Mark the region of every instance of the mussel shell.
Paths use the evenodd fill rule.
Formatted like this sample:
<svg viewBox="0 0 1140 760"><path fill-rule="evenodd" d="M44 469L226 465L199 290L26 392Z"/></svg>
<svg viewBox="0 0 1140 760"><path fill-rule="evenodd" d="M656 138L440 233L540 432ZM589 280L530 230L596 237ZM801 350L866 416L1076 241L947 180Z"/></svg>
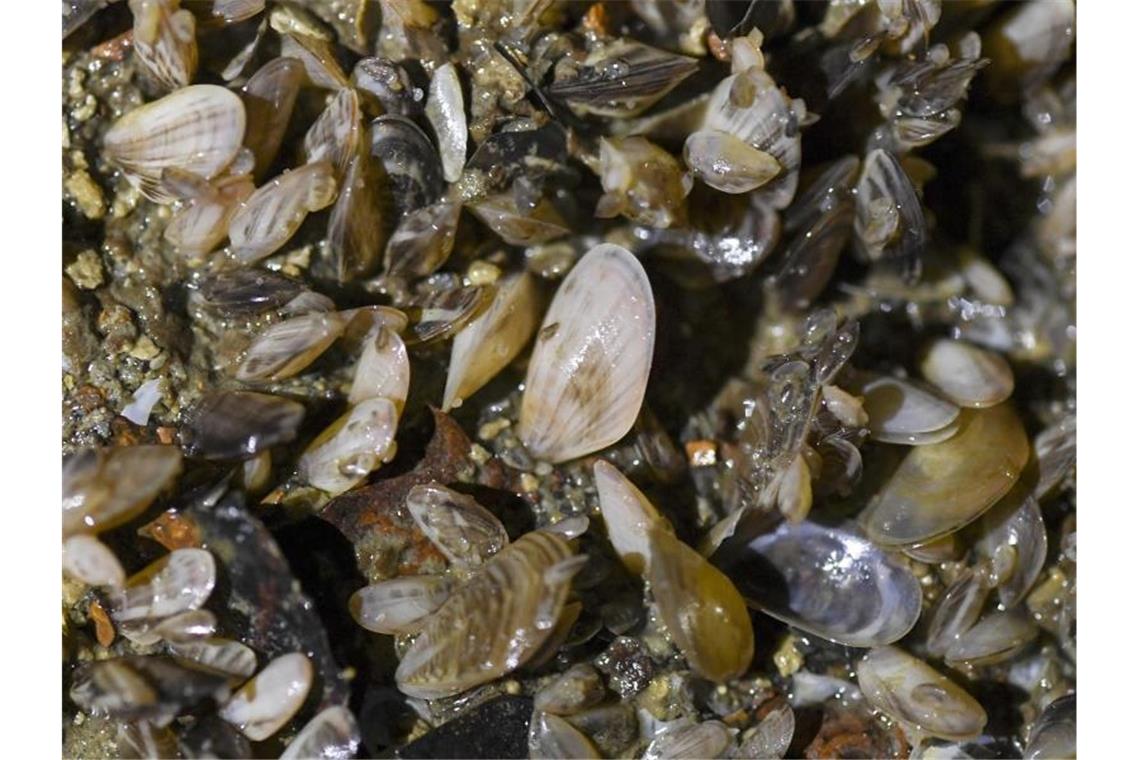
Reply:
<svg viewBox="0 0 1140 760"><path fill-rule="evenodd" d="M962 341L946 339L938 339L928 346L918 361L925 377L956 403L964 407L983 408L1003 402L1013 393L1014 379L1012 371L1005 359L997 354Z"/></svg>
<svg viewBox="0 0 1140 760"><path fill-rule="evenodd" d="M855 227L856 237L863 244L868 257L874 260L883 258L898 262L904 281L914 283L920 274L927 235L925 218L913 184L894 155L882 149L875 149L866 156L857 186ZM893 229L885 240L879 240L875 232L882 208L891 209L897 218Z"/></svg>
<svg viewBox="0 0 1140 760"><path fill-rule="evenodd" d="M264 741L283 727L302 706L313 682L313 666L308 657L301 653L289 653L276 658L232 696L219 710L219 715L240 730L253 741Z"/></svg>
<svg viewBox="0 0 1140 760"><path fill-rule="evenodd" d="M500 551L510 540L499 518L470 497L434 482L415 486L407 493L406 506L419 528L448 559L453 564L472 566L479 565Z"/></svg>
<svg viewBox="0 0 1140 760"><path fill-rule="evenodd" d="M179 664L169 657L157 655L143 656L132 655L79 664L72 676L69 696L83 711L96 716L105 715L120 720L146 720L161 724L168 722L173 717L209 700L220 702L230 695L226 677L200 669Z"/></svg>
<svg viewBox="0 0 1140 760"><path fill-rule="evenodd" d="M65 460L63 470L63 528L65 536L80 533L99 533L129 521L141 513L182 471L182 456L177 447L144 445L119 447L103 450L86 449L78 451Z"/></svg>
<svg viewBox="0 0 1140 760"><path fill-rule="evenodd" d="M294 440L305 413L305 407L297 401L273 395L248 391L218 391L203 397L187 415L180 430L181 441L188 455L218 460L248 459L267 449Z"/></svg>
<svg viewBox="0 0 1140 760"><path fill-rule="evenodd" d="M536 710L532 717L528 737L528 745L531 757L548 759L595 758L601 757L591 741L572 724L557 715Z"/></svg>
<svg viewBox="0 0 1140 760"><path fill-rule="evenodd" d="M946 651L945 659L948 664L981 666L1001 662L1012 658L1037 636L1038 628L1025 613L998 611L985 616L957 638Z"/></svg>
<svg viewBox="0 0 1140 760"><path fill-rule="evenodd" d="M271 165L276 157L289 122L304 75L304 68L300 61L294 58L276 58L264 65L253 74L243 87L241 93L247 116L246 129L243 142L255 155L255 167L253 173L256 178L262 177Z"/></svg>
<svg viewBox="0 0 1140 760"><path fill-rule="evenodd" d="M401 116L385 115L374 121L370 129L372 155L380 161L387 176L388 191L397 217L434 202L440 198L444 188L442 169L437 152L429 139L415 123Z"/></svg>
<svg viewBox="0 0 1140 760"><path fill-rule="evenodd" d="M204 276L198 286L198 291L204 304L224 317L245 318L258 315L280 307L291 301L305 289L304 283L281 274L260 268L242 268Z"/></svg>
<svg viewBox="0 0 1140 760"><path fill-rule="evenodd" d="M421 628L429 615L437 610L450 596L450 583L445 576L403 576L370 585L356 591L349 599L349 609L356 623L371 631L391 635L416 632Z"/></svg>
<svg viewBox="0 0 1140 760"><path fill-rule="evenodd" d="M1041 713L1033 724L1023 757L1027 760L1044 760L1048 758L1076 758L1076 694L1071 694L1059 698L1050 703Z"/></svg>
<svg viewBox="0 0 1140 760"><path fill-rule="evenodd" d="M782 522L775 530L750 538L740 530L713 555L713 561L734 579L749 605L800 629L846 646L871 647L887 645L905 636L915 626L922 609L922 590L911 572L861 535L854 524L831 526L807 520L799 523Z"/></svg>
<svg viewBox="0 0 1140 760"><path fill-rule="evenodd" d="M599 47L587 57L577 72L570 76L554 81L545 90L550 96L590 113L620 117L636 116L664 96L686 78L698 71L698 64L694 59L666 52L631 40L622 39Z"/></svg>
<svg viewBox="0 0 1140 760"><path fill-rule="evenodd" d="M331 706L317 714L293 739L280 757L280 760L303 760L309 758L321 758L321 760L349 760L356 757L356 752L361 740L360 731L353 713L345 706Z"/></svg>
<svg viewBox="0 0 1140 760"><path fill-rule="evenodd" d="M994 560L999 552L1012 550L1014 554L1014 566L1009 577L999 585L998 592L1003 605L1008 609L1012 608L1023 599L1032 587L1045 564L1047 553L1047 533L1040 507L1033 495L1028 493L1026 487L1019 483L1010 493L984 515L981 522L982 535L977 547L981 555Z"/></svg>

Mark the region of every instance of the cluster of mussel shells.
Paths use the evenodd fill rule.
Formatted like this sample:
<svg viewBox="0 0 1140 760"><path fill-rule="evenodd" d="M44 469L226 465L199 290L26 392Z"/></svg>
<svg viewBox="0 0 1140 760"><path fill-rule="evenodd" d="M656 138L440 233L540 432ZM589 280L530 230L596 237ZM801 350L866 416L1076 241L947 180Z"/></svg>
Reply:
<svg viewBox="0 0 1140 760"><path fill-rule="evenodd" d="M280 391L338 351L355 358L342 414L306 444L288 477L329 499L359 487L396 456L396 440L414 378L409 350L452 342L441 409L455 410L530 350L513 431L534 462L582 469L600 521L579 513L511 539L501 519L455 483L417 484L399 506L448 562L445 573L394 577L360 588L348 602L352 617L368 631L398 637L397 688L412 700L446 700L552 661L584 610L574 578L589 564L585 533L603 533L624 571L641 580L651 616L691 678L715 684L737 683L754 667L756 611L814 638L860 651L853 673L861 699L902 728L911 742L976 740L986 729L988 714L950 669L969 677L1019 657L1046 629L1064 643L1072 620L1050 618L1032 603L1050 552L1041 506L1073 470L1076 423L1068 416L1030 440L1014 399L1013 336L983 331L990 311L965 329L936 334L892 368L854 366L864 300L921 292L929 224L921 193L929 166L913 153L958 126L971 78L988 65L978 33L928 47L925 41L944 9L937 1L830 3L815 32L841 54L829 85L838 94L875 55L889 57L874 84L883 121L861 152L805 172L801 134L818 118L780 86L760 48L795 15L791 2L741 4L743 17L710 0L705 11L730 71L705 93L663 115L641 115L700 70L695 59L629 39L595 36L588 52L540 30L541 8L504 10L519 32L500 39L474 74L450 60L431 31L439 12L415 0L384 0L383 44L429 61L424 83L387 57L364 57L347 73L328 38L307 32L301 12L259 1L215 3L205 17L191 0L132 0L134 61L159 97L123 115L103 137L103 155L146 200L171 207L164 240L200 272L192 298L254 330L222 389L207 393L186 415L177 446L137 446L77 453L64 466L64 571L102 592L116 632L140 646L165 648L163 658L119 657L87 664L72 683L71 698L81 709L126 720L123 741L153 749L186 700L214 699L218 717L253 742L272 737L302 708L314 676L305 653L284 654L258 669L258 654L240 642L219 638L204 605L216 583L209 550L184 547L129 577L98 534L139 517L181 474L184 458L241 464L236 477L250 492L266 491L272 453L299 437L307 407ZM764 297L794 316L727 395L742 403L723 510L689 543L606 451L626 438L641 416L655 356L658 309L642 257L678 248L707 266L714 283L739 278L775 255ZM597 671L580 663L535 693L529 751L537 757L598 757L600 746L581 715L606 699ZM796 720L786 704L740 733L718 720L682 720L649 728L644 757L782 756L791 742ZM407 283L436 274L458 246L464 210L502 241L544 264L422 295L408 293ZM378 274L395 302L348 307L267 267L313 219L326 219L327 275L341 286ZM1064 29L1068 2L1018 11L996 33L1020 68L1041 75L1069 51L1026 32ZM532 88L554 120L526 116L493 134L470 80L503 66L503 81ZM593 216L626 221L611 236L573 235L558 171L571 155L595 173L602 190ZM239 24L265 14L256 35L221 74L229 86L198 82L197 26ZM291 741L284 756L350 756L360 740L350 711L329 707ZM1013 289L984 257L963 255L959 278L979 302L1015 313ZM1040 712L1029 739L1031 751L1068 751L1076 697L1062 695ZM841 309L809 309L826 289L848 244L874 275ZM304 133L296 163L274 175L300 92L326 91L324 109ZM1035 142L1029 176L1069 175L1067 132ZM692 23L685 8L633 3L643 23L661 37ZM1039 238L1064 241L1072 234L1067 183ZM932 605L914 568L942 563L954 573ZM891 472L863 471L867 443L898 455ZM865 504L840 518L813 507L823 500L864 496ZM597 140L572 128L599 116L619 125ZM456 2L460 23L475 29L485 11ZM72 2L66 28L100 3ZM254 62L275 34L281 54L255 67ZM681 130L678 156L657 144ZM550 298L539 276L562 279Z"/></svg>

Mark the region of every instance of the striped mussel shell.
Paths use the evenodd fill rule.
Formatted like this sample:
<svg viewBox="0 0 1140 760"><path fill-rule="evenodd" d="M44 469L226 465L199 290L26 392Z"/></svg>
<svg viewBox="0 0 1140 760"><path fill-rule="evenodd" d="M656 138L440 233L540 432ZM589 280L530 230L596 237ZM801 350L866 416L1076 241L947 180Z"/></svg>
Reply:
<svg viewBox="0 0 1140 760"><path fill-rule="evenodd" d="M432 617L404 656L396 672L397 685L406 695L429 699L453 695L498 678L528 662L551 635L568 596L573 576L586 558L575 555L569 540L548 532L534 531L513 542L479 569Z"/></svg>

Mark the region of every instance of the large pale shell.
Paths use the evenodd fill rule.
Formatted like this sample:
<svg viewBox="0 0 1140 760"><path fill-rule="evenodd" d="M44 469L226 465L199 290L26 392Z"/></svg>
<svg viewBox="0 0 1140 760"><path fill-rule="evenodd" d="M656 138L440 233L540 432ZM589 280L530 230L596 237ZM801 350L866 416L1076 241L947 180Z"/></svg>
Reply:
<svg viewBox="0 0 1140 760"><path fill-rule="evenodd" d="M940 443L913 448L884 487L864 511L860 519L872 540L885 545L902 545L923 543L952 532L972 521L994 504L1014 485L1028 459L1029 445L1019 417L1011 406L1005 404L983 410L962 412L961 426L954 436Z"/></svg>
<svg viewBox="0 0 1140 760"><path fill-rule="evenodd" d="M510 540L500 520L471 497L434 482L413 487L408 493L406 505L418 527L447 558L453 564L464 566L479 565L499 552Z"/></svg>
<svg viewBox="0 0 1140 760"><path fill-rule="evenodd" d="M887 375L868 375L853 391L863 397L863 408L868 416L868 425L873 439L889 443L934 443L928 435L939 431L946 431L945 437L950 437L956 429L950 427L958 417L959 411L958 407L913 383Z"/></svg>
<svg viewBox="0 0 1140 760"><path fill-rule="evenodd" d="M125 580L125 573L113 551L95 537L81 534L69 537L63 544L63 569L70 576L88 585L121 587Z"/></svg>
<svg viewBox="0 0 1140 760"><path fill-rule="evenodd" d="M529 758L551 760L581 758L588 759L601 757L591 741L573 725L561 717L536 710L532 715L528 738Z"/></svg>
<svg viewBox="0 0 1140 760"><path fill-rule="evenodd" d="M459 405L488 382L513 360L525 346L535 331L540 317L541 295L534 278L525 271L498 282L494 300L486 311L461 330L454 339L442 407L445 412Z"/></svg>
<svg viewBox="0 0 1140 760"><path fill-rule="evenodd" d="M994 562L1001 553L1013 553L1013 567L1009 577L999 584L998 591L1002 604L1008 609L1014 607L1030 590L1045 564L1047 552L1047 533L1040 507L1034 498L1020 482L1015 488L994 507L986 512L982 520L983 534L977 546L981 554Z"/></svg>
<svg viewBox="0 0 1140 760"><path fill-rule="evenodd" d="M179 10L179 0L130 0L129 5L134 18L133 29L133 39L134 59L151 78L166 90L174 90L188 86L193 81L198 65L198 54L195 36L196 24L193 14L186 10Z"/></svg>
<svg viewBox="0 0 1140 760"><path fill-rule="evenodd" d="M276 58L265 64L246 82L241 93L247 117L244 145L252 151L255 157L254 177L260 179L275 159L291 116L304 75L304 68L300 61L294 58Z"/></svg>
<svg viewBox="0 0 1140 760"><path fill-rule="evenodd" d="M784 522L774 531L747 538L740 528L713 558L735 580L750 605L793 626L846 646L869 647L891 644L911 631L922 610L922 591L913 574L857 532L853 526L829 526L806 521L799 523Z"/></svg>
<svg viewBox="0 0 1140 760"><path fill-rule="evenodd" d="M925 663L895 647L885 647L870 651L857 666L858 683L863 694L873 706L920 734L953 740L977 737L986 724L987 716L981 705L952 681Z"/></svg>
<svg viewBox="0 0 1140 760"><path fill-rule="evenodd" d="M350 405L372 398L386 398L393 402L398 411L402 411L407 398L410 381L410 366L407 352L404 342L394 330L379 321L365 338L364 347L357 364L348 398Z"/></svg>
<svg viewBox="0 0 1140 760"><path fill-rule="evenodd" d="M104 138L104 152L108 159L122 168L128 179L150 199L159 202L168 202L174 198L161 185L163 169L178 168L208 180L214 178L233 161L241 148L246 122L245 112L241 99L226 88L214 85L191 85L127 113L108 130Z"/></svg>
<svg viewBox="0 0 1140 760"><path fill-rule="evenodd" d="M310 720L291 742L282 754L280 760L306 760L310 758L319 758L323 760L349 760L355 757L360 741L360 732L353 714L347 707L337 705L325 709Z"/></svg>
<svg viewBox="0 0 1140 760"><path fill-rule="evenodd" d="M171 218L164 232L164 238L184 254L190 257L197 257L210 252L223 242L227 236L229 223L241 204L253 193L255 188L249 175L240 175L221 181L204 196L193 198Z"/></svg>
<svg viewBox="0 0 1140 760"><path fill-rule="evenodd" d="M298 471L306 482L333 495L339 494L361 483L369 473L395 456L394 441L399 414L392 401L384 398L374 398L360 402L335 421L311 443L299 460Z"/></svg>
<svg viewBox="0 0 1140 760"><path fill-rule="evenodd" d="M573 573L581 566L581 558L574 558L568 541L550 533L535 531L521 537L485 564L431 617L426 627L405 654L395 674L400 690L412 697L433 698L451 695L493 680L527 662L551 634L567 597Z"/></svg>
<svg viewBox="0 0 1140 760"><path fill-rule="evenodd" d="M1037 636L1038 628L1025 613L999 611L987 615L956 639L947 650L945 657L947 663L953 665L969 664L975 666L988 665L1008 660L1018 653Z"/></svg>
<svg viewBox="0 0 1140 760"><path fill-rule="evenodd" d="M950 398L963 407L983 408L993 406L1005 400L1013 393L1014 379L1009 365L1000 355L959 340L939 339L929 346L919 360L921 370L926 379L935 385Z"/></svg>
<svg viewBox="0 0 1140 760"><path fill-rule="evenodd" d="M650 554L649 531L654 527L671 532L673 527L658 511L642 492L635 486L615 467L603 458L594 463L594 475L599 503L610 541L625 566L632 572L640 575L645 572Z"/></svg>
<svg viewBox="0 0 1140 760"><path fill-rule="evenodd" d="M754 650L754 635L746 603L730 580L697 552L665 530L651 526L649 534L650 553L647 579L670 636L684 655L693 671L703 678L717 683L740 677L751 664Z"/></svg>
<svg viewBox="0 0 1140 760"><path fill-rule="evenodd" d="M64 535L101 532L125 523L140 514L182 471L182 456L177 447L144 445L120 447L104 450L82 450L64 462L62 503Z"/></svg>
<svg viewBox="0 0 1140 760"><path fill-rule="evenodd" d="M233 257L244 263L252 263L268 256L284 245L302 224L309 213L323 209L335 201L337 186L331 163L321 161L287 171L265 184L244 201L230 222L229 231Z"/></svg>
<svg viewBox="0 0 1140 760"><path fill-rule="evenodd" d="M528 369L519 423L519 434L528 450L536 457L556 463L579 457L615 443L631 429L639 411L648 381L655 338L655 306L649 281L638 259L622 247L604 243L588 251L561 284L545 316Z"/></svg>
<svg viewBox="0 0 1140 760"><path fill-rule="evenodd" d="M212 592L216 579L216 566L213 556L206 550L195 548L180 548L161 558L130 578L125 587L111 595L111 616L120 624L167 618L177 613L201 607Z"/></svg>
<svg viewBox="0 0 1140 760"><path fill-rule="evenodd" d="M236 374L237 379L245 381L285 379L299 373L320 356L343 332L345 325L343 318L337 312L327 313L309 313L274 324L262 331L254 340Z"/></svg>
<svg viewBox="0 0 1140 760"><path fill-rule="evenodd" d="M313 667L308 657L300 653L292 653L277 657L219 708L218 714L225 720L238 728L252 741L263 741L281 729L303 704L313 681Z"/></svg>
<svg viewBox="0 0 1140 760"><path fill-rule="evenodd" d="M450 596L450 585L444 576L403 576L364 587L355 592L349 599L349 610L356 622L367 630L390 635L411 633L421 629L427 616L436 611Z"/></svg>
<svg viewBox="0 0 1140 760"><path fill-rule="evenodd" d="M337 178L343 178L350 162L359 152L361 136L361 114L358 95L353 88L343 88L334 95L326 108L306 133L304 140L306 163L328 161L333 165Z"/></svg>
<svg viewBox="0 0 1140 760"><path fill-rule="evenodd" d="M436 69L431 79L425 113L436 135L444 179L448 182L456 182L461 175L466 157L467 125L462 89L454 64L449 62Z"/></svg>
<svg viewBox="0 0 1140 760"><path fill-rule="evenodd" d="M722 757L733 740L733 735L725 724L717 720L710 720L698 724L685 726L663 732L651 741L643 756L643 760L678 760L686 758L713 758Z"/></svg>

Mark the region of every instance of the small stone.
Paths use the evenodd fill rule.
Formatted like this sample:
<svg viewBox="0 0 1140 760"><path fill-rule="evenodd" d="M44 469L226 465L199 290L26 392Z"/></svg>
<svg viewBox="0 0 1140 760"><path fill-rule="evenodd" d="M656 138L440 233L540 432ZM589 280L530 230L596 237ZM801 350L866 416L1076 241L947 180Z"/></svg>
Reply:
<svg viewBox="0 0 1140 760"><path fill-rule="evenodd" d="M688 460L691 467L697 467L712 466L716 464L716 446L713 441L705 440L697 440L684 443Z"/></svg>
<svg viewBox="0 0 1140 760"><path fill-rule="evenodd" d="M506 418L499 418L481 425L477 433L478 438L487 441L492 440L502 431L510 426L510 420Z"/></svg>
<svg viewBox="0 0 1140 760"><path fill-rule="evenodd" d="M794 639L791 635L786 635L773 656L773 660L781 676L788 677L800 669L803 665L803 657L796 647Z"/></svg>
<svg viewBox="0 0 1140 760"><path fill-rule="evenodd" d="M69 175L65 181L64 188L66 192L74 201L80 212L90 219L102 219L105 213L105 204L102 192L86 170L77 170Z"/></svg>
<svg viewBox="0 0 1140 760"><path fill-rule="evenodd" d="M467 272L467 279L471 285L477 285L492 284L498 281L501 275L501 270L495 265L485 261L477 260L470 265Z"/></svg>
<svg viewBox="0 0 1140 760"><path fill-rule="evenodd" d="M131 350L129 355L134 358L145 361L148 361L158 356L160 350L148 335L141 336Z"/></svg>
<svg viewBox="0 0 1140 760"><path fill-rule="evenodd" d="M88 249L79 253L75 261L64 270L77 287L86 290L92 290L100 286L104 280L101 259L95 251Z"/></svg>
<svg viewBox="0 0 1140 760"><path fill-rule="evenodd" d="M538 479L533 474L527 473L523 473L519 480L520 486L524 492L532 493L537 491L540 484Z"/></svg>
<svg viewBox="0 0 1140 760"><path fill-rule="evenodd" d="M608 686L625 698L637 693L646 688L654 674L654 663L637 639L623 636L615 639L605 651L594 660L597 668L608 677Z"/></svg>
<svg viewBox="0 0 1140 760"><path fill-rule="evenodd" d="M478 444L472 443L470 451L470 458L478 465L482 465L489 461L492 455L483 447Z"/></svg>

